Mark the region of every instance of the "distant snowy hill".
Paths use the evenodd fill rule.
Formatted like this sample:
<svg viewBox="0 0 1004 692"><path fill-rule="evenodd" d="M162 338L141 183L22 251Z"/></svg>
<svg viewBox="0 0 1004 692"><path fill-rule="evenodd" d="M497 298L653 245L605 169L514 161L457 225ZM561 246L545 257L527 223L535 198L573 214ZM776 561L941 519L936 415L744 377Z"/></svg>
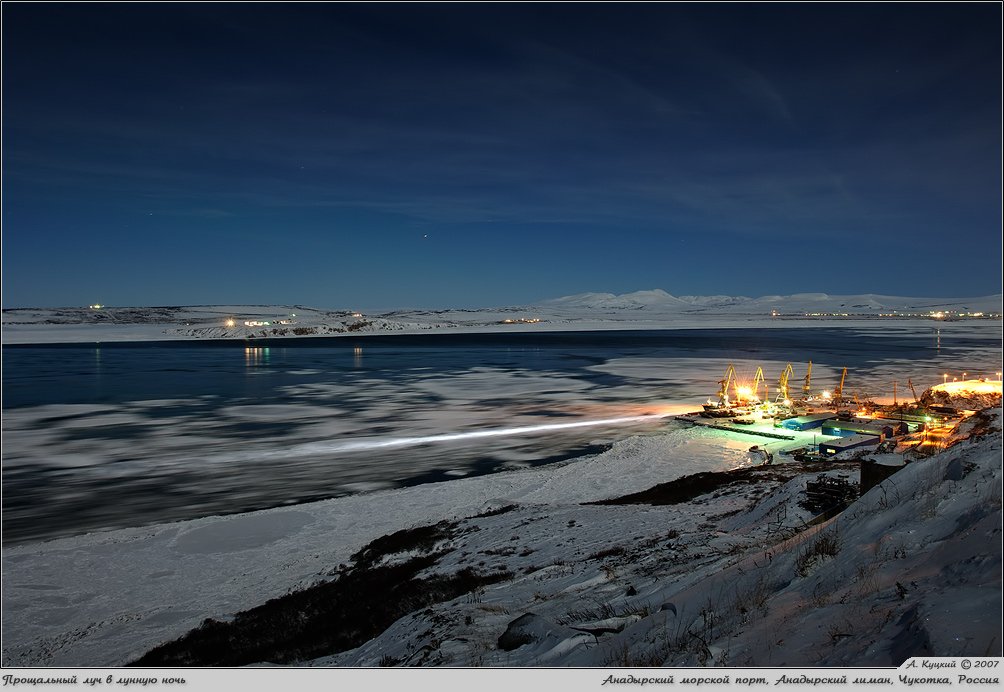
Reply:
<svg viewBox="0 0 1004 692"><path fill-rule="evenodd" d="M647 309L673 307L686 308L691 305L685 301L677 298L660 289L655 289L619 295L607 293L586 293L544 301L540 307L565 307L591 309Z"/></svg>
<svg viewBox="0 0 1004 692"><path fill-rule="evenodd" d="M969 298L927 298L874 295L830 295L823 293L803 293L785 296L674 296L659 288L617 295L609 293L586 293L546 300L533 305L471 309L401 310L362 313L350 307L321 309L298 305L206 305L202 306L21 308L3 310L3 344L172 340L181 339L250 339L396 333L401 334L518 331L586 331L610 329L663 329L810 325L821 319L932 318L943 319L1001 317L1001 294Z"/></svg>
<svg viewBox="0 0 1004 692"><path fill-rule="evenodd" d="M1001 311L1002 295L996 295L967 298L941 298L901 297L871 294L851 295L831 295L824 293L802 293L785 296L773 295L752 298L744 296L674 296L660 289L616 295L607 293L586 293L542 301L539 305L543 308L572 308L579 310L643 309L649 311L674 312L697 312L739 314L769 313L774 310L781 314L829 313L840 314L916 313L925 314L932 312L997 313Z"/></svg>

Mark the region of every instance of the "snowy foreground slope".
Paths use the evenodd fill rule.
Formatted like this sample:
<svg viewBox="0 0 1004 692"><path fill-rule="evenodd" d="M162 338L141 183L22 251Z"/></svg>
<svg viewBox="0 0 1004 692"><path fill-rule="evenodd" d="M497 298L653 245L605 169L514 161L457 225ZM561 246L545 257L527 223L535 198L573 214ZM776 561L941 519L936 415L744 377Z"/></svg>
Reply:
<svg viewBox="0 0 1004 692"><path fill-rule="evenodd" d="M686 457L695 436L709 433L690 429L625 440L604 453L567 464L356 496L287 508L96 534L3 550L3 662L5 666L114 666L142 660L144 665L447 666L889 666L918 655L1001 655L1001 411L998 407L967 420L959 442L935 457L913 461L831 519L808 526L813 514L799 505L807 481L822 473L857 481L857 464L753 466L734 450L716 467ZM619 504L593 504L620 497Z"/></svg>
<svg viewBox="0 0 1004 692"><path fill-rule="evenodd" d="M480 531L453 539L453 550L437 569L456 569L466 552L483 558L491 568L512 571L512 581L488 587L479 594L402 618L382 636L353 651L314 662L323 665L431 664L435 665L686 666L890 666L921 655L1001 655L1001 455L999 408L994 426L980 442L960 444L936 458L913 463L866 494L836 518L779 541L786 531L808 516L795 502L806 481L803 474L757 498L767 484L724 488L668 510L641 504L612 507L519 507L493 521L477 520ZM535 545L528 532L561 550L548 550L549 564L534 552L518 559Z"/></svg>
<svg viewBox="0 0 1004 692"><path fill-rule="evenodd" d="M731 326L797 326L818 324L819 319L838 319L846 322L902 319L983 318L1001 319L1001 295L967 298L915 298L871 295L834 295L812 293L754 298L726 296L673 296L659 289L623 294L590 293L543 301L535 305L475 309L397 310L361 313L351 309L320 309L296 305L222 305L174 307L84 307L4 309L2 343L61 343L197 339L290 338L359 334L409 334L462 332L624 329L671 329Z"/></svg>

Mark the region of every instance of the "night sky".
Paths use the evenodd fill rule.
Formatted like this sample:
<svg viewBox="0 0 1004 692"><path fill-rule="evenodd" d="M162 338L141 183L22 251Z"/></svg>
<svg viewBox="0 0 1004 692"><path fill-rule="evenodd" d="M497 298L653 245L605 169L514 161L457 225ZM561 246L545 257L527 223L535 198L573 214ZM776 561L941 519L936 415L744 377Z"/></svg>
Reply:
<svg viewBox="0 0 1004 692"><path fill-rule="evenodd" d="M3 151L2 282L4 307L89 305L296 304L330 308L465 307L513 305L588 291L620 293L657 287L677 295L766 295L813 291L949 297L986 295L1001 291L1001 4L419 4L3 4Z"/></svg>

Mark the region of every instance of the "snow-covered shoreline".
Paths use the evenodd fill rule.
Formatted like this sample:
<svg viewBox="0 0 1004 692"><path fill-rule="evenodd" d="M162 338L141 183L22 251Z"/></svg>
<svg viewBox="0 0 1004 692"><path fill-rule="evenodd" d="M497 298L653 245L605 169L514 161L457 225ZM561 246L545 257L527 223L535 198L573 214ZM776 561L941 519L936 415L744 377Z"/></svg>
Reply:
<svg viewBox="0 0 1004 692"><path fill-rule="evenodd" d="M932 325L932 320L923 318L888 319L863 317L789 318L711 316L707 317L662 321L561 320L535 324L507 325L482 324L466 326L430 326L407 328L370 329L353 332L322 332L299 336L291 335L199 335L183 332L175 325L131 325L109 326L78 325L42 326L24 328L4 327L3 345L81 345L123 343L151 343L158 342L175 344L212 342L244 345L250 340L277 343L293 341L308 343L312 340L331 338L364 338L368 336L419 336L433 334L473 335L478 334L531 334L535 333L664 330L764 328L817 328L822 326L856 329L879 327L895 329ZM970 324L1001 326L1001 320L966 321ZM960 324L940 322L936 325L943 328Z"/></svg>
<svg viewBox="0 0 1004 692"><path fill-rule="evenodd" d="M628 438L602 454L561 465L364 494L293 507L87 535L4 549L4 666L119 666L195 627L208 617L224 620L287 592L332 578L367 542L402 529L451 521L464 528L439 547L450 554L427 573L449 573L466 564L478 569L506 568L513 578L402 619L362 647L315 661L314 665L361 666L396 665L571 666L648 665L659 655L667 665L886 665L911 646L931 645L931 655L991 655L1000 622L1000 409L980 440L961 443L932 459L914 462L855 503L838 518L813 529L784 533L811 517L796 505L807 474L768 484L731 485L679 505L596 506L580 504L636 492L709 467L706 459L688 459L687 447L705 431L674 431L663 437ZM503 651L496 642L514 621L531 612L528 645ZM839 533L839 554L808 558L816 535L826 531ZM612 627L610 635L582 637L587 627ZM856 480L853 471L837 468L831 472ZM775 642L767 635L782 631L792 633ZM716 466L722 469L745 463L734 459ZM718 625L708 630L709 606Z"/></svg>

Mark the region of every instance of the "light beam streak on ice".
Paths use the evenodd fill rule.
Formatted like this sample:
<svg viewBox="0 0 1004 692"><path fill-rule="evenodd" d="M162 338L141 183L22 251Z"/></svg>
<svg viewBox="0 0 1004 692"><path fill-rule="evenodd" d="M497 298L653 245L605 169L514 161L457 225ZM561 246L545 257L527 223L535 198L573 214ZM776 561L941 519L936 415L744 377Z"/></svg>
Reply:
<svg viewBox="0 0 1004 692"><path fill-rule="evenodd" d="M281 450L263 451L223 455L217 459L221 461L260 460L287 458L400 448L429 444L531 434L580 428L652 422L668 417L670 413L661 413L562 423L542 424L464 432L409 437L367 438L343 441L330 441L307 443Z"/></svg>

